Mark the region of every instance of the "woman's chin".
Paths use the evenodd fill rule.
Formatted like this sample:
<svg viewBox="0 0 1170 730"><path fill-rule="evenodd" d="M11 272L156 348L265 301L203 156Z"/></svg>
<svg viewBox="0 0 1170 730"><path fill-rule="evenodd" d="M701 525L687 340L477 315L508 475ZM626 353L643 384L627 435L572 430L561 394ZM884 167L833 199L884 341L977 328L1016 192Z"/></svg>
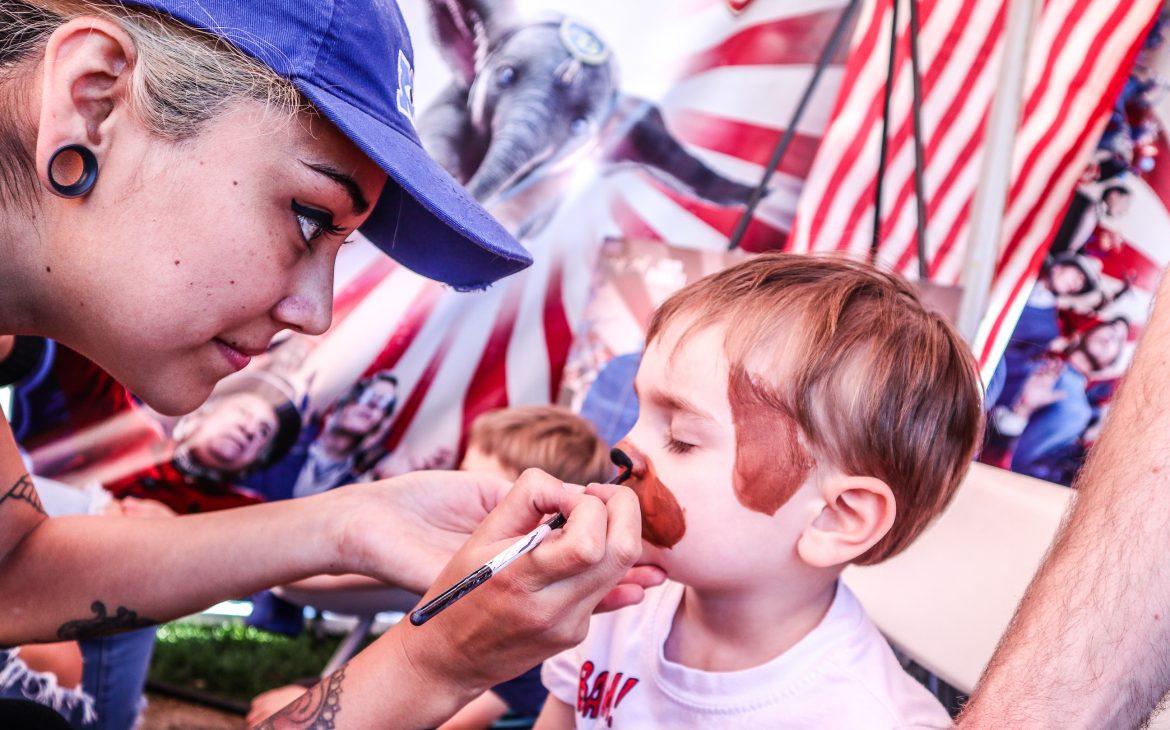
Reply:
<svg viewBox="0 0 1170 730"><path fill-rule="evenodd" d="M197 385L193 383L179 384L167 382L152 382L137 388L130 386L130 390L150 408L165 416L180 416L192 412L204 403L211 394L213 385Z"/></svg>

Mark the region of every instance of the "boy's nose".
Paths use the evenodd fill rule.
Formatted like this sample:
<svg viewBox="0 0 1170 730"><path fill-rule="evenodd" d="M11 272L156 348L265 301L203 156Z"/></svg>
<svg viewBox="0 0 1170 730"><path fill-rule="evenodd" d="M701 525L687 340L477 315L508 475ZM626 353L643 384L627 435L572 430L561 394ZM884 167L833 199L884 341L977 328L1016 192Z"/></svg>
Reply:
<svg viewBox="0 0 1170 730"><path fill-rule="evenodd" d="M643 453L639 450L627 439L623 439L614 446L629 456L632 463L631 476L635 480L643 478L646 472L646 459Z"/></svg>

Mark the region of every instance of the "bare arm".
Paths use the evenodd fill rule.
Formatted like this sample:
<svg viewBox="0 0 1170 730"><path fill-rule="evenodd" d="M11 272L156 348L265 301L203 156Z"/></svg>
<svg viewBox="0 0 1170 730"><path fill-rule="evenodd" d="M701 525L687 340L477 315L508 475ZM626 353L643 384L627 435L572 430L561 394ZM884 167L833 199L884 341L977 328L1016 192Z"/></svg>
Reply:
<svg viewBox="0 0 1170 730"><path fill-rule="evenodd" d="M451 472L416 473L389 482L360 485L311 498L164 520L145 520L119 516L46 517L5 423L0 417L0 646L93 636L167 620L199 610L218 601L247 594L266 587L322 573L361 573L421 593L507 489L506 482Z"/></svg>
<svg viewBox="0 0 1170 730"><path fill-rule="evenodd" d="M399 623L345 666L259 726L263 729L334 727L341 729L375 727L388 729L434 727L493 685L522 672L544 659L583 640L592 611L640 555L640 516L635 495L624 487L586 494L564 489L558 481L538 472L527 472L440 576L428 598L468 574L532 527L545 515L559 510L568 516L566 527L423 626ZM625 605L641 599L641 590L626 595Z"/></svg>
<svg viewBox="0 0 1170 730"><path fill-rule="evenodd" d="M573 728L575 723L573 708L567 704L550 695L546 700L541 712L534 726L534 730L564 730Z"/></svg>
<svg viewBox="0 0 1170 730"><path fill-rule="evenodd" d="M1077 484L1080 493L1047 559L1033 583L959 723L959 728L1065 728L1072 722L1078 727L1136 727L1170 687L1170 518L1170 314L1170 277L1163 279L1155 309L1133 365L1119 393L1098 442Z"/></svg>

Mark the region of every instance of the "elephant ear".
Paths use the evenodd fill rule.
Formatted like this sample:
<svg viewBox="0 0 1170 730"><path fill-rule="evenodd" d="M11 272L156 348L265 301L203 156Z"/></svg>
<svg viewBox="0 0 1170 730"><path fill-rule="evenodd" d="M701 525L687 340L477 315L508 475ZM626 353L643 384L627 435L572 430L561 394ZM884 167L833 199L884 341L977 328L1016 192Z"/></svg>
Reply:
<svg viewBox="0 0 1170 730"><path fill-rule="evenodd" d="M623 94L617 99L615 109L602 132L603 142L607 160L615 164L632 164L645 168L676 190L689 193L715 204L729 206L746 204L755 187L729 178L714 170L689 152L669 130L659 108L650 101Z"/></svg>
<svg viewBox="0 0 1170 730"><path fill-rule="evenodd" d="M508 32L518 24L518 14L513 0L429 0L428 4L433 38L438 49L454 75L455 83L466 89L470 87L475 77L477 68L490 51Z"/></svg>

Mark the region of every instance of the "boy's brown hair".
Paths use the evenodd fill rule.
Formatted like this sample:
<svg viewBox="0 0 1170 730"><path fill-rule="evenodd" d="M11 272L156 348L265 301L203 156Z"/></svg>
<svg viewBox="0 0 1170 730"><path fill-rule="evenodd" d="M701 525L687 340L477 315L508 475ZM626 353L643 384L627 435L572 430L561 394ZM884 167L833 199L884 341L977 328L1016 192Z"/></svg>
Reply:
<svg viewBox="0 0 1170 730"><path fill-rule="evenodd" d="M981 440L983 417L978 369L967 345L940 315L926 309L909 282L871 266L839 258L772 253L759 255L687 286L668 299L652 316L645 341L649 344L674 322L686 322L685 336L711 325L725 325L725 349L730 365L729 398L743 400L743 393L771 414L766 421L756 418L753 428L770 421L781 432L794 422L799 429L795 449L812 453L776 456L808 463L823 462L849 475L879 478L891 488L896 500L896 518L887 535L853 562L864 565L877 563L902 551L951 500Z"/></svg>
<svg viewBox="0 0 1170 730"><path fill-rule="evenodd" d="M476 447L486 455L495 457L503 466L519 473L528 468L538 468L566 482L581 484L608 481L613 471L608 448L589 421L562 407L547 405L529 405L490 411L478 416L470 427L468 445Z"/></svg>

